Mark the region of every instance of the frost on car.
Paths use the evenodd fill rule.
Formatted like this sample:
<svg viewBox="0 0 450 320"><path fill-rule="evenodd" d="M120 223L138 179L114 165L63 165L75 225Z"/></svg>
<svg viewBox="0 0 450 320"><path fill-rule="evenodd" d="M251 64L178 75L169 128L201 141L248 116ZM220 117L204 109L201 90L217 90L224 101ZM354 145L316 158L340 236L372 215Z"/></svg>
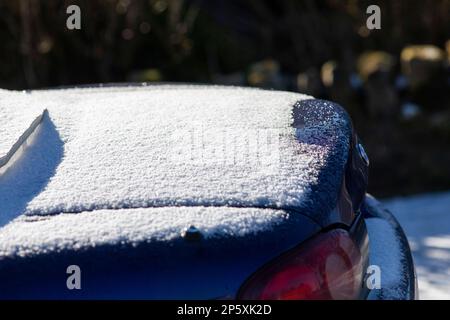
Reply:
<svg viewBox="0 0 450 320"><path fill-rule="evenodd" d="M185 86L117 87L73 89L22 92L0 91L1 142L0 211L0 298L59 298L230 299L413 299L416 295L414 269L409 248L401 228L389 213L375 204L376 200L366 197L368 160L346 112L337 104L294 93L230 87ZM377 262L383 274L393 268L400 271L376 289L367 287L367 268ZM80 288L67 287L68 269L72 265L81 271ZM397 235L388 241L383 238L383 227ZM379 249L387 242L390 248Z"/></svg>

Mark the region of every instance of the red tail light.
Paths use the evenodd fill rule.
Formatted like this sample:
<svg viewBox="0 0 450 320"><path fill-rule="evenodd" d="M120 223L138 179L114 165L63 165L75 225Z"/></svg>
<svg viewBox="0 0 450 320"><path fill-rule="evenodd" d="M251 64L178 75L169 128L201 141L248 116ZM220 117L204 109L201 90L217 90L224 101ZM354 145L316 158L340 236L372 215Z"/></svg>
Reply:
<svg viewBox="0 0 450 320"><path fill-rule="evenodd" d="M356 299L360 296L362 285L362 259L358 247L345 230L337 229L332 231L318 235L304 244L285 254L259 271L248 280L241 289L238 295L238 299L265 300L287 300L298 299L331 300Z"/></svg>

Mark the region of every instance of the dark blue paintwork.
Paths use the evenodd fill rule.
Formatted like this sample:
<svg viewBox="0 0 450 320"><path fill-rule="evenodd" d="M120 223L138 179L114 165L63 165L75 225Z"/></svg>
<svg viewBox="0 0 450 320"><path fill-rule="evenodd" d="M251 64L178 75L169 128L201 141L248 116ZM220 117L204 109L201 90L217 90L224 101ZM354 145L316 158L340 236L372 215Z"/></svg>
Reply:
<svg viewBox="0 0 450 320"><path fill-rule="evenodd" d="M320 230L319 226L303 215L291 212L286 222L269 231L243 237L233 237L191 240L181 237L171 242L162 242L142 243L137 246L103 246L76 251L70 250L59 253L51 253L30 258L17 259L0 262L0 298L97 298L108 299L117 298L162 299L207 299L223 297L233 297L246 278L263 264L296 245ZM82 290L66 290L66 267L72 264L80 266L82 273Z"/></svg>

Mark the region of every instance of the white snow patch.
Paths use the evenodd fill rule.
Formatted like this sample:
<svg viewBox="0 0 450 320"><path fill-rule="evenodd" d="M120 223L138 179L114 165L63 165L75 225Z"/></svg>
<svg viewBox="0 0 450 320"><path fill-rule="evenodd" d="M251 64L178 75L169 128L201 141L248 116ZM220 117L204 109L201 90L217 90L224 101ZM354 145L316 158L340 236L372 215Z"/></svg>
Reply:
<svg viewBox="0 0 450 320"><path fill-rule="evenodd" d="M211 87L184 87L156 86L152 87L60 90L0 93L8 97L8 105L20 110L19 115L27 114L38 106L45 106L48 110L50 120L64 146L60 159L54 159L55 168L44 168L38 165L30 166L27 174L38 179L15 190L15 199L23 199L25 194L34 196L30 200L12 207L13 199L7 204L0 202L0 212L7 211L9 217L23 214L50 214L62 212L78 212L102 209L133 208L158 206L203 205L263 206L274 207L302 206L304 195L317 180L321 165L326 161L329 149L298 141L293 126L292 111L295 103L311 97L294 93L237 88ZM238 147L243 147L240 139L266 130L270 131L270 136L278 138L272 155L264 153L264 161L258 163L242 161L243 150L239 148L228 148L227 140ZM176 139L180 133L192 132L201 128L207 128L200 143L192 143L190 152L177 152L186 147L186 139ZM219 161L192 162L192 156L206 151L215 149L214 155ZM44 184L38 180L43 170L52 170ZM32 192L33 183L41 183L43 187ZM333 125L325 121L321 126ZM227 134L225 140L222 134L225 129Z"/></svg>
<svg viewBox="0 0 450 320"><path fill-rule="evenodd" d="M416 268L418 278L419 294L420 299L450 299L450 192L445 193L429 194L409 197L390 199L383 202L385 207L389 209L397 218L404 230L410 243Z"/></svg>
<svg viewBox="0 0 450 320"><path fill-rule="evenodd" d="M327 161L331 146L313 145L305 134L300 142L297 137L300 129L293 128L292 112L296 102L312 98L304 95L286 92L224 87L180 86L78 89L20 92L0 91L0 128L8 128L2 143L8 146L35 117L35 111L48 110L35 139L17 163L0 178L0 255L26 255L45 251L96 245L172 239L192 223L202 229L206 237L231 234L239 236L268 229L284 219L285 212L268 209L234 209L230 207L268 207L279 208L303 205L305 194L317 180L323 163ZM332 130L318 130L306 127L304 133L330 135L339 140L339 133ZM317 124L322 128L334 128L339 118ZM257 161L246 161L248 153L256 147ZM193 132L195 140L193 144L190 136Z"/></svg>
<svg viewBox="0 0 450 320"><path fill-rule="evenodd" d="M227 236L240 237L270 229L288 219L290 215L281 210L246 208L206 207L165 207L161 208L103 210L73 214L63 214L52 216L22 216L0 229L0 257L5 256L27 256L63 250L68 248L72 250L93 247L104 244L135 244L144 242L161 241L168 241L181 236L186 229L193 225L199 230L205 238L222 237Z"/></svg>

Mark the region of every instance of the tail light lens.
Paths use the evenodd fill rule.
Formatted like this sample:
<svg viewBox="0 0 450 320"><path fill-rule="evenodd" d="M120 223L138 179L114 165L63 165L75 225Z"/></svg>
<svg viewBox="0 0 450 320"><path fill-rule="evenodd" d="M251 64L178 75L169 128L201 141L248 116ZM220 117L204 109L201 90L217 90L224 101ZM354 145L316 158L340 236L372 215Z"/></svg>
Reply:
<svg viewBox="0 0 450 320"><path fill-rule="evenodd" d="M243 286L238 295L238 299L261 300L331 300L358 299L361 293L363 268L361 255L359 249L346 230L337 229L326 233L320 234L303 244L278 258L252 276Z"/></svg>

